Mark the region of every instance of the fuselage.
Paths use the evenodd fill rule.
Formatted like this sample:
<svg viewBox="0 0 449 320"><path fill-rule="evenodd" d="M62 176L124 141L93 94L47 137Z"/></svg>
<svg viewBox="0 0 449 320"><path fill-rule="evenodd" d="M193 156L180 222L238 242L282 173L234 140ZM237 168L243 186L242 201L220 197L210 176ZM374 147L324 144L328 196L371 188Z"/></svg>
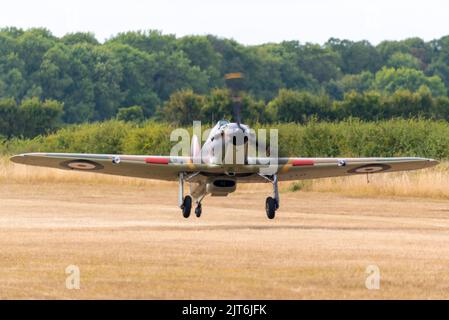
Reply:
<svg viewBox="0 0 449 320"><path fill-rule="evenodd" d="M248 156L248 142L254 139L251 133L249 126L242 124L229 122L225 120L221 120L212 128L201 150L201 155L203 163L224 165L245 164Z"/></svg>
<svg viewBox="0 0 449 320"><path fill-rule="evenodd" d="M224 196L235 191L237 181L236 176L245 166L239 166L247 163L248 159L248 142L253 139L251 133L249 126L224 120L220 120L210 131L202 147L200 146L198 137L194 135L192 140L191 153L193 158L205 164L216 166L224 169L225 174L215 174L207 175L204 173L196 178L191 185L191 195L196 201L203 198L206 194L210 194L214 196Z"/></svg>

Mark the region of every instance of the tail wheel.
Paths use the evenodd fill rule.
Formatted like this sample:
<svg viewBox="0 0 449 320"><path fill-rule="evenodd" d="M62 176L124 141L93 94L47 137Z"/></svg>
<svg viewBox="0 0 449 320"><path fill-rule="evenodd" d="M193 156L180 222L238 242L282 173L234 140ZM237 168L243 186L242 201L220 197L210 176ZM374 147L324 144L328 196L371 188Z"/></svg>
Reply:
<svg viewBox="0 0 449 320"><path fill-rule="evenodd" d="M266 212L268 219L273 219L275 216L276 206L276 202L274 198L270 197L269 196L266 200Z"/></svg>
<svg viewBox="0 0 449 320"><path fill-rule="evenodd" d="M182 207L182 213L184 218L188 218L190 216L192 205L192 199L190 196L186 196L184 199Z"/></svg>
<svg viewBox="0 0 449 320"><path fill-rule="evenodd" d="M197 218L201 217L202 212L202 208L201 204L197 204L199 205L195 208L195 213L196 217L199 217Z"/></svg>

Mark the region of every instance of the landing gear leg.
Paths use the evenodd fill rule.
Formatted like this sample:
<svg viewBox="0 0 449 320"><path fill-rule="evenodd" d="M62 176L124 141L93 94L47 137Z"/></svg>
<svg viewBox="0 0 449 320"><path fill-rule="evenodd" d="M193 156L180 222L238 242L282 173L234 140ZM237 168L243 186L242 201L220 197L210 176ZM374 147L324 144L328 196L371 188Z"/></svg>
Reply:
<svg viewBox="0 0 449 320"><path fill-rule="evenodd" d="M189 195L185 197L184 196L184 173L181 172L179 175L179 185L178 202L180 209L181 207L182 213L184 218L188 218L190 216L192 205L192 199Z"/></svg>
<svg viewBox="0 0 449 320"><path fill-rule="evenodd" d="M270 219L274 219L276 210L279 208L279 199L278 180L277 175L274 175L272 180L273 186L273 197L268 197L266 200L266 213L268 218Z"/></svg>
<svg viewBox="0 0 449 320"><path fill-rule="evenodd" d="M184 173L180 172L179 175L179 185L178 200L178 204L181 209L183 207L184 185Z"/></svg>
<svg viewBox="0 0 449 320"><path fill-rule="evenodd" d="M273 180L273 188L274 198L276 202L276 211L279 207L280 201L278 185L278 179L277 175L274 175Z"/></svg>

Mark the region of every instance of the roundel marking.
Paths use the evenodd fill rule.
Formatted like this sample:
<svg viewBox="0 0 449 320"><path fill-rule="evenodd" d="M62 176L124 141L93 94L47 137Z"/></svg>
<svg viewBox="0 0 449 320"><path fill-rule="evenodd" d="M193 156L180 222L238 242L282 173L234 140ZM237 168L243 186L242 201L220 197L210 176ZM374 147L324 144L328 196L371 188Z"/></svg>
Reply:
<svg viewBox="0 0 449 320"><path fill-rule="evenodd" d="M79 160L74 160L66 161L61 163L61 166L71 169L76 170L100 170L104 168L104 166L96 162L88 160L81 159Z"/></svg>
<svg viewBox="0 0 449 320"><path fill-rule="evenodd" d="M391 166L384 164L367 164L369 165L365 165L348 170L348 173L364 174L367 173L376 173L380 172L385 171L391 168Z"/></svg>

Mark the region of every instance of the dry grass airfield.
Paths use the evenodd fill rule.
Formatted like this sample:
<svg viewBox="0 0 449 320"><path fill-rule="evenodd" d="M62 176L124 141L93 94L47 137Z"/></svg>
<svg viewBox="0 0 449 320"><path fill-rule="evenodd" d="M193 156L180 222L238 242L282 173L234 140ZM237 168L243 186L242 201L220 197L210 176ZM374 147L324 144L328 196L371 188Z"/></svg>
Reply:
<svg viewBox="0 0 449 320"><path fill-rule="evenodd" d="M33 177L35 168L22 169L7 167L0 176L0 299L45 299L111 298L180 299L272 299L341 298L345 299L398 298L449 298L449 200L444 197L353 196L347 192L335 193L311 191L287 192L287 185L283 186L281 209L273 222L265 218L264 200L270 190L268 185L252 187L245 186L227 198L206 198L203 205L203 217L184 219L176 207L177 197L176 184L107 178L81 173L56 173L52 170L42 171ZM381 286L379 290L369 290L365 288L366 268L374 263L381 270ZM69 265L78 265L81 273L81 289L67 290L65 268Z"/></svg>

